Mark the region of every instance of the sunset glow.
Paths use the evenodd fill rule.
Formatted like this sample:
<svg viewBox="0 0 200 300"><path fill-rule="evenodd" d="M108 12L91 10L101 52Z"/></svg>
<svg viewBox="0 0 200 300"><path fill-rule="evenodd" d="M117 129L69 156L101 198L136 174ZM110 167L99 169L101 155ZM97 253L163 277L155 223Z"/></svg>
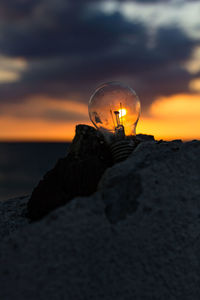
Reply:
<svg viewBox="0 0 200 300"><path fill-rule="evenodd" d="M142 133L150 134L154 135L158 139L164 139L168 140L175 139L184 139L182 140L199 139L200 137L200 95L193 95L181 94L179 95L174 95L170 97L162 98L158 99L152 104L148 113L141 116L140 120L137 127L137 133L141 132Z"/></svg>
<svg viewBox="0 0 200 300"><path fill-rule="evenodd" d="M52 99L52 98L47 99L41 97L37 99L33 98L23 104L11 104L2 106L2 111L4 115L0 118L0 128L2 129L0 133L0 140L49 141L71 141L75 132L75 126L80 123L88 124L92 126L88 116L88 109L86 104L77 102ZM169 97L162 97L158 99L152 104L147 112L142 113L136 129L137 133L153 134L156 139L179 139L187 140L200 138L200 95L177 94ZM77 115L77 120L70 120L69 115ZM51 112L55 112L54 120L48 118L49 114L51 117ZM126 110L122 108L122 116L126 116Z"/></svg>
<svg viewBox="0 0 200 300"><path fill-rule="evenodd" d="M93 90L105 82L119 81L129 86L135 90L141 101L141 116L136 129L137 133L153 134L157 139L180 139L187 140L200 138L200 22L199 14L200 1L173 1L78 1L67 3L63 0L57 1L19 1L14 5L10 5L10 1L3 1L0 5L1 28L0 37L0 141L71 141L74 135L76 125L82 123L92 125L88 116L88 101ZM122 123L128 122L130 111L126 104L119 101L114 109L119 112L118 117Z"/></svg>
<svg viewBox="0 0 200 300"><path fill-rule="evenodd" d="M76 124L83 123L89 124L88 110L87 105L78 102L50 99L45 99L41 96L36 99L32 98L23 103L19 104L14 103L8 105L4 104L2 107L2 111L4 115L0 118L0 128L2 129L0 133L0 140L9 141L17 140L24 141L71 141L74 135ZM78 118L74 122L73 117Z"/></svg>

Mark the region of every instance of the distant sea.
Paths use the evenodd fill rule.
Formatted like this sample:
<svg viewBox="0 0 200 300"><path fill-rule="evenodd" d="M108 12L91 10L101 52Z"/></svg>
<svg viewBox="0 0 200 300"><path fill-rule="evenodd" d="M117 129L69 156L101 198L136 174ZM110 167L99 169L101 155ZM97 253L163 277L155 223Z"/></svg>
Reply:
<svg viewBox="0 0 200 300"><path fill-rule="evenodd" d="M32 191L44 174L53 167L59 158L66 156L69 147L69 143L34 143L0 143L0 201L20 196L31 194Z"/></svg>

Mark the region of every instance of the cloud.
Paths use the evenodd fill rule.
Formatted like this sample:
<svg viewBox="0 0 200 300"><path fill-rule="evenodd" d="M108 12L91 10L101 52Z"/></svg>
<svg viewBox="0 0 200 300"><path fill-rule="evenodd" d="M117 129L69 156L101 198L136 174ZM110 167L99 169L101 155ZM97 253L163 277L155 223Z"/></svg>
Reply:
<svg viewBox="0 0 200 300"><path fill-rule="evenodd" d="M0 83L5 83L6 81L6 83L10 82L14 82L19 80L19 76L18 73L13 72L11 71L1 70L0 73Z"/></svg>
<svg viewBox="0 0 200 300"><path fill-rule="evenodd" d="M26 62L23 60L22 59L10 58L4 56L0 56L0 84L5 83L15 82L20 80L20 72L26 69Z"/></svg>
<svg viewBox="0 0 200 300"><path fill-rule="evenodd" d="M184 139L182 140L199 139L200 137L200 123L199 119L200 103L200 96L197 94L192 95L188 94L178 94L171 96L158 98L150 107L149 113L145 115L140 119L137 128L137 133L141 132L147 134L151 133L158 139L165 139L169 140L174 139Z"/></svg>
<svg viewBox="0 0 200 300"><path fill-rule="evenodd" d="M33 97L29 98L26 102L9 104L5 103L1 105L1 109L0 114L2 116L13 117L17 119L31 119L35 120L40 119L45 119L50 120L54 122L61 122L66 121L64 122L79 120L84 121L88 121L88 110L87 105L78 102L74 102L70 100L63 99L57 100L59 99L49 98L42 96Z"/></svg>
<svg viewBox="0 0 200 300"><path fill-rule="evenodd" d="M64 141L73 139L76 123L89 123L88 110L87 105L82 103L76 102L70 100L62 99L47 98L41 95L35 98L33 97L28 99L24 102L18 103L9 103L4 102L1 106L0 115L0 126L1 130L0 135L0 140L60 140Z"/></svg>
<svg viewBox="0 0 200 300"><path fill-rule="evenodd" d="M197 78L191 81L189 86L192 91L199 92L200 94L200 77L198 78Z"/></svg>
<svg viewBox="0 0 200 300"><path fill-rule="evenodd" d="M64 141L73 139L75 128L77 121L83 123L90 124L89 119L86 122L87 116L87 106L82 103L77 103L68 100L67 102L55 99L46 99L42 97L27 101L26 103L6 105L5 103L1 109L0 126L1 130L0 135L0 139L7 140L60 140ZM137 133L155 134L156 139L164 138L165 139L176 139L174 138L191 139L200 138L200 126L199 117L200 103L198 94L191 95L189 94L178 94L171 96L158 98L150 107L149 114L142 114L137 127ZM75 116L77 111L81 111L83 115L80 119L69 120L64 118L59 118L52 122L52 117L46 119L43 115L49 111L55 112L54 118L59 113L65 112ZM23 111L24 115L20 117Z"/></svg>
<svg viewBox="0 0 200 300"><path fill-rule="evenodd" d="M120 11L108 14L97 8L92 7L91 1L78 1L74 3L62 0L25 1L8 0L8 2L0 5L5 11L0 38L0 48L2 54L13 58L22 57L27 63L26 69L19 70L20 81L0 85L0 101L24 101L32 95L42 94L46 97L63 98L87 102L94 88L102 82L112 80L124 80L136 90L142 99L143 107L148 107L157 96L178 93L185 93L189 91L189 82L196 76L188 71L183 65L191 56L193 50L199 42L188 35L180 26L176 25L158 27L152 35L147 23L141 21L127 19Z"/></svg>
<svg viewBox="0 0 200 300"><path fill-rule="evenodd" d="M0 16L1 20L9 20L25 18L29 17L31 15L34 8L39 2L39 0L31 0L27 1L19 0L7 0L5 1L1 1L0 4Z"/></svg>

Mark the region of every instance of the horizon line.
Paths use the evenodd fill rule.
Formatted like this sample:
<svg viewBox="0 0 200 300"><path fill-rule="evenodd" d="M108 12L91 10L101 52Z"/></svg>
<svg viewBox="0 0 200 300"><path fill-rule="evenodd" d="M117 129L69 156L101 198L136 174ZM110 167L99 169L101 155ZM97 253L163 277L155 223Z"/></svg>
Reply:
<svg viewBox="0 0 200 300"><path fill-rule="evenodd" d="M44 139L45 140L41 139L0 139L0 143L70 143L73 141L71 140L62 140L52 139L48 140Z"/></svg>
<svg viewBox="0 0 200 300"><path fill-rule="evenodd" d="M0 143L70 143L73 141L73 137L72 139L53 139L24 139L10 138L8 139L0 139ZM182 142L186 142L194 140L200 140L197 138L188 138L170 137L160 137L156 139L156 138L154 135L155 140L159 141L160 140L167 141L182 140ZM141 133L136 134L138 135L141 134L143 134ZM144 135L149 135L144 133L143 132Z"/></svg>

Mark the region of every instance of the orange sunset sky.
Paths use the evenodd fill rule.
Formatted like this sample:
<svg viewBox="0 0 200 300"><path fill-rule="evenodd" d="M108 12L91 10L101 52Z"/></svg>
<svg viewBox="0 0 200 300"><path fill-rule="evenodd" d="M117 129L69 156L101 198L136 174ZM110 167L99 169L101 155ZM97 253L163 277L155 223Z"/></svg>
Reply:
<svg viewBox="0 0 200 300"><path fill-rule="evenodd" d="M200 139L200 1L192 1L77 1L76 4L68 1L16 1L14 6L11 0L0 5L0 73L0 141L71 141L74 135L76 124L82 123L91 125L88 115L88 101L91 94L98 85L107 81L118 80L128 84L137 92L141 101L142 112L136 132L154 135L156 139L181 139L185 140Z"/></svg>

